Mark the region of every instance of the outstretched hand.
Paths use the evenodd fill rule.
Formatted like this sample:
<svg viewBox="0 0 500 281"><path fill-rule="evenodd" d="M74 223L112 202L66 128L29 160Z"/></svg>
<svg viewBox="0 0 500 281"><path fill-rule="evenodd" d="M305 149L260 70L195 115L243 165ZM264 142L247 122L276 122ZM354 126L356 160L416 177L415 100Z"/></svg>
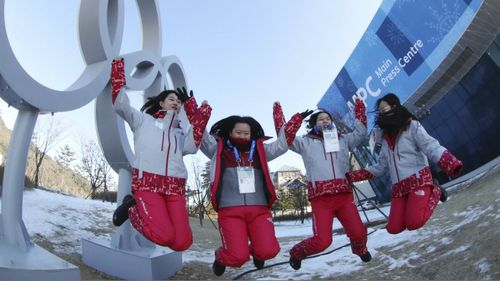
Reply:
<svg viewBox="0 0 500 281"><path fill-rule="evenodd" d="M355 102L355 111L361 114L361 113L365 114L366 110L366 107L362 99L356 97Z"/></svg>
<svg viewBox="0 0 500 281"><path fill-rule="evenodd" d="M304 112L300 113L300 114L303 120L304 119L306 118L313 113L313 110L305 110Z"/></svg>
<svg viewBox="0 0 500 281"><path fill-rule="evenodd" d="M113 58L112 63L110 77L111 83L115 86L121 86L125 85L125 77L124 62L124 58L122 57L118 57L114 59Z"/></svg>
<svg viewBox="0 0 500 281"><path fill-rule="evenodd" d="M190 97L193 97L193 92L194 91L190 90L189 96L185 87L182 87L182 90L181 88L177 88L177 90L179 101L180 99L182 103L186 102Z"/></svg>
<svg viewBox="0 0 500 281"><path fill-rule="evenodd" d="M366 111L366 107L364 103L364 101L357 97L355 100L355 104L354 108L355 118L362 122L365 127L367 126Z"/></svg>
<svg viewBox="0 0 500 281"><path fill-rule="evenodd" d="M114 103L119 93L126 83L124 65L124 60L122 57L118 57L114 59L113 59L111 67L110 77L111 85L111 91L112 103Z"/></svg>

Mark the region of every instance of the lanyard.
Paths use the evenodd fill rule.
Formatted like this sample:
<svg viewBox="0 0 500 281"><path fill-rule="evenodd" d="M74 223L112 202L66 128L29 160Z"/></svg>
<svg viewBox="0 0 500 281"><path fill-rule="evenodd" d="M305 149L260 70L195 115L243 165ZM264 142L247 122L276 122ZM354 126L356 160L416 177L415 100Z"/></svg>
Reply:
<svg viewBox="0 0 500 281"><path fill-rule="evenodd" d="M232 148L237 162L239 167L240 165L241 159L239 155L239 153L236 147L231 144L230 140L227 140L227 144L229 148ZM253 157L255 149L255 140L252 140L248 159L250 163L253 161Z"/></svg>

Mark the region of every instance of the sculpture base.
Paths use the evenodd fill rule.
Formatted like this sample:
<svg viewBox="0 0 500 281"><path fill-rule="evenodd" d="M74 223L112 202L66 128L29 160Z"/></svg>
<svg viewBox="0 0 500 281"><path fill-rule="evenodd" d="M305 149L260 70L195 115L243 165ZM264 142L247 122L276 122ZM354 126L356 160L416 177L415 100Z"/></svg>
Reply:
<svg viewBox="0 0 500 281"><path fill-rule="evenodd" d="M91 240L82 239L82 261L89 266L109 275L124 279L148 280L167 279L173 275L182 268L182 252L176 252L171 249L157 246L153 248L147 248L140 250L129 251L125 250L112 248L109 240Z"/></svg>
<svg viewBox="0 0 500 281"><path fill-rule="evenodd" d="M29 248L26 252L6 244L0 241L0 271L0 280L80 280L80 272L79 268L56 256L46 250L35 244Z"/></svg>

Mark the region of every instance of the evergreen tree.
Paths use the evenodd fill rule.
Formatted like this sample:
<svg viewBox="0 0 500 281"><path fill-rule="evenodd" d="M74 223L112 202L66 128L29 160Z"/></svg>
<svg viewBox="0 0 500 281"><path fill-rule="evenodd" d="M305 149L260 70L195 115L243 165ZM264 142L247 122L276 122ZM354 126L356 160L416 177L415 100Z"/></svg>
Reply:
<svg viewBox="0 0 500 281"><path fill-rule="evenodd" d="M73 152L70 148L68 144L64 145L66 146L60 148L57 155L56 160L58 163L59 164L65 167L70 168L73 161L76 160L75 156L75 152Z"/></svg>

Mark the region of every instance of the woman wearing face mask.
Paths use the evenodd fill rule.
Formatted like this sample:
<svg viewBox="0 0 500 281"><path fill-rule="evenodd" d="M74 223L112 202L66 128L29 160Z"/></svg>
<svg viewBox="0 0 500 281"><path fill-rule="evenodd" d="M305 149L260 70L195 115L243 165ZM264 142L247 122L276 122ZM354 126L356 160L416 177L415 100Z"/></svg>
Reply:
<svg viewBox="0 0 500 281"><path fill-rule="evenodd" d="M259 269L263 267L265 261L276 256L280 249L275 233L270 208L276 199L275 188L270 177L267 162L272 160L285 153L288 149L288 141L292 140L300 125L300 117L298 113L284 126L279 135L277 140L271 143L263 143L267 139L261 126L254 118L233 115L216 122L210 130L210 134L205 134L202 141L201 150L211 161L211 169L210 173L211 185L210 191L212 207L218 212L218 222L222 245L215 253L215 260L213 264L214 275L220 276L224 273L226 266L235 267L240 267L249 260L251 254L255 266Z"/></svg>
<svg viewBox="0 0 500 281"><path fill-rule="evenodd" d="M113 216L113 222L117 227L129 218L133 227L143 235L156 244L169 247L176 251L186 250L192 243L192 234L189 224L186 207L185 188L187 173L183 160L183 155L196 153L200 145L202 136L211 113L211 108L205 101L199 109L191 92L189 97L185 89L176 91L166 90L154 97L149 98L140 111L132 108L124 87L125 83L124 64L123 59L115 59L112 65L111 78L113 107L117 114L129 124L134 136L134 156L132 184L131 190L133 194L125 196L122 204L118 207ZM186 134L182 128L178 117L182 103L192 126Z"/></svg>
<svg viewBox="0 0 500 281"><path fill-rule="evenodd" d="M398 97L394 93L390 93L377 100L376 105L378 113L375 123L383 132L383 139L378 162L374 165L360 170L349 172L346 177L352 182L364 180L383 175L385 171L389 169L392 182L392 194L390 214L386 228L389 233L394 234L400 233L406 229L411 230L420 228L428 221L440 198L440 188L434 184L429 166L428 160L438 164L450 177L457 177L460 173L463 166L461 161L454 156L435 139L429 135L423 127L407 109L401 105Z"/></svg>
<svg viewBox="0 0 500 281"><path fill-rule="evenodd" d="M291 144L290 149L302 156L306 171L308 195L308 199L311 203L313 222L313 236L295 245L290 251L290 266L296 270L300 269L302 259L325 250L332 242L332 226L334 217L338 218L350 239L352 252L360 257L362 261L367 262L371 260L371 256L366 246L367 240L367 230L362 222L354 202L352 189L345 177L345 173L350 170L349 158L349 151L361 144L367 136L365 106L362 100L356 99L355 104L355 127L353 132L346 134L339 134L332 121L333 120L329 112L321 110L309 117L307 128L311 130L303 137L296 137ZM274 120L282 120L274 124L277 130L281 128L284 119L281 107L277 105L274 109L275 115L280 116Z"/></svg>

